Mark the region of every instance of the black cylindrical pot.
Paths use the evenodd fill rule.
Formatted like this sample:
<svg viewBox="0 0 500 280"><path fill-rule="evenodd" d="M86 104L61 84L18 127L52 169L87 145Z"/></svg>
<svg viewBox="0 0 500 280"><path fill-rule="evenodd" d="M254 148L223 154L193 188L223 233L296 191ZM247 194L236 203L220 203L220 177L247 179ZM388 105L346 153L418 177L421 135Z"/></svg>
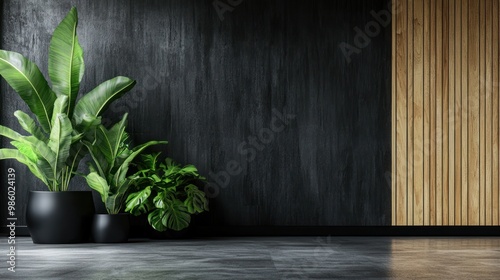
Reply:
<svg viewBox="0 0 500 280"><path fill-rule="evenodd" d="M94 242L99 243L124 243L128 241L130 225L129 220L129 214L95 214L92 225L92 235Z"/></svg>
<svg viewBox="0 0 500 280"><path fill-rule="evenodd" d="M31 191L29 195L26 214L27 225L31 236L34 243L47 244L82 243L89 241L92 218L95 212L91 191L70 191L60 192L38 191Z"/></svg>

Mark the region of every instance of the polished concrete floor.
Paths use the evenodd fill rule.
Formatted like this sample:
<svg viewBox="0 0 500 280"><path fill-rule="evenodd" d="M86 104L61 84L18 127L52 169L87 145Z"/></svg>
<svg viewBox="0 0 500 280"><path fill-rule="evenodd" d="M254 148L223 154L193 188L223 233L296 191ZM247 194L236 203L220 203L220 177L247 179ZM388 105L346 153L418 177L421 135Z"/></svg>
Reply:
<svg viewBox="0 0 500 280"><path fill-rule="evenodd" d="M272 237L222 238L156 241L136 240L126 244L111 245L105 244L41 245L33 244L29 238L17 238L16 250L16 273L8 272L5 261L1 262L0 279L132 279L136 280L147 279L500 279L500 238L439 238L343 237ZM8 248L5 236L0 238L5 238L5 242L0 242L5 248L0 251L6 252ZM7 258L3 252L2 260Z"/></svg>

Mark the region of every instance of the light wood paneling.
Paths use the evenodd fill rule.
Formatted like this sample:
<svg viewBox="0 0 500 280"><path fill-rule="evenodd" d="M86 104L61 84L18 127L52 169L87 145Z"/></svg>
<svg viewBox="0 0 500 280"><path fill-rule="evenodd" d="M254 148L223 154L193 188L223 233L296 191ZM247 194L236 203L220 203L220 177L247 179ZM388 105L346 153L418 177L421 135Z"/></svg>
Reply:
<svg viewBox="0 0 500 280"><path fill-rule="evenodd" d="M500 159L499 136L500 130L499 103L499 64L500 0L400 0L398 6L401 12L393 14L393 106L393 196L393 225L500 225L499 163Z"/></svg>
<svg viewBox="0 0 500 280"><path fill-rule="evenodd" d="M492 181L493 186L499 186L500 184L499 178L500 170L499 162L500 160L499 139L500 135L500 123L499 114L500 110L499 97L500 94L499 89L500 80L499 71L499 59L493 59L496 57L500 57L499 52L499 43L493 45L492 59L493 65L493 72L492 70L493 82L492 86L493 94L493 106L492 110L493 116L492 127L492 172L493 176ZM493 188L492 224L500 223L500 213L495 209L499 209L500 195L499 188ZM492 25L493 29L492 34L492 42L499 42L500 22L500 17L496 18L492 16ZM499 14L500 14L500 8L499 1L493 1L492 10L492 15Z"/></svg>

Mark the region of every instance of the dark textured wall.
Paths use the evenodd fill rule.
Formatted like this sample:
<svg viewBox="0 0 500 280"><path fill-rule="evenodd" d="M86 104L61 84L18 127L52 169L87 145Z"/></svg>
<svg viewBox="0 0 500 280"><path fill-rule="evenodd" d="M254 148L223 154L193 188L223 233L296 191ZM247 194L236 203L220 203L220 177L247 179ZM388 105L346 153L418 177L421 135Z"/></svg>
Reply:
<svg viewBox="0 0 500 280"><path fill-rule="evenodd" d="M390 104L390 82L391 28L383 28L360 53L351 56L352 61L348 63L338 45L343 42L353 44L356 33L354 27L364 28L373 18L369 11L387 9L387 0L313 1L244 1L220 19L211 1L180 0L172 1L25 1L3 0L1 48L17 51L29 57L47 74L47 52L51 33L73 4L80 14L79 38L85 53L86 71L81 92L87 92L99 83L116 75L131 76L139 82L137 88L109 110L108 119L115 120L126 111L130 113L129 129L136 143L154 139L168 139L170 143L165 151L179 161L193 163L205 174L220 174L211 189L219 191L211 201L211 212L201 220L204 225L288 225L311 226L348 225L390 225L390 185L386 175L390 168ZM18 215L22 225L27 192L44 188L20 164L3 161L1 165L2 185L5 185L6 168L12 166L17 169ZM12 115L17 108L27 109L20 99L2 80L0 97L2 103L1 124L18 127ZM284 122L272 118L281 114L295 116ZM74 182L74 190L86 189L80 178ZM2 221L5 213L3 203L0 210ZM0 188L4 199L6 188Z"/></svg>

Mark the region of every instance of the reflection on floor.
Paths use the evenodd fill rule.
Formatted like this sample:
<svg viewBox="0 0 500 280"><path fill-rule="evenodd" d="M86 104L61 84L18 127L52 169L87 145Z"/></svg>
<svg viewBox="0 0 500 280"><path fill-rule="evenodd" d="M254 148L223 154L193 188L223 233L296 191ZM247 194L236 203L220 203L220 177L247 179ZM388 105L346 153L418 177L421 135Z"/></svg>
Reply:
<svg viewBox="0 0 500 280"><path fill-rule="evenodd" d="M114 244L35 245L29 238L18 238L16 244L16 273L7 272L6 262L2 261L0 279L194 279L334 279L338 278L365 279L499 279L500 271L500 238L441 238L341 237L249 237L247 238L220 238L158 241L138 240L125 244ZM3 242L6 250L7 243Z"/></svg>

